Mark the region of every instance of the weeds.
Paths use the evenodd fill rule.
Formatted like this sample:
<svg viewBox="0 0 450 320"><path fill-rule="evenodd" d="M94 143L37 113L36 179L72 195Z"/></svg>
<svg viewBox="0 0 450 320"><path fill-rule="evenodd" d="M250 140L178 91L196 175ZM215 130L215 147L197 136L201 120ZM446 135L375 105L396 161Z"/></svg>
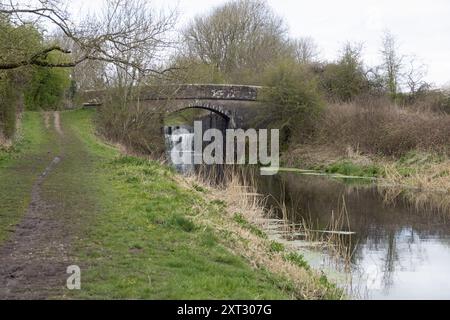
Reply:
<svg viewBox="0 0 450 320"><path fill-rule="evenodd" d="M263 268L285 279L285 284L290 283L295 293L295 298L304 299L313 297L338 299L343 297L342 291L338 289L327 281L321 280L321 276L311 269L298 253L294 252L291 247L274 239L270 239L264 231L271 223L267 217L272 213L266 210L266 198L256 192L254 176L246 170L239 170L235 168L228 168L220 174L220 180L224 183L219 185L212 181L218 181L211 176L211 170L206 172L208 178L206 180L204 175L188 177L187 180L195 180L197 184L209 183L207 197L211 199L211 204L221 209L221 214L216 216L217 220L210 220L201 215L194 217L200 224L204 224L221 233L230 249L237 254L244 256L256 268ZM192 181L187 183L192 186Z"/></svg>
<svg viewBox="0 0 450 320"><path fill-rule="evenodd" d="M244 228L248 230L255 235L261 238L267 239L267 234L265 233L259 228L255 225L251 223L250 223L245 219L243 215L239 213L235 213L234 217L234 221L236 222Z"/></svg>
<svg viewBox="0 0 450 320"><path fill-rule="evenodd" d="M384 100L377 101L366 101L332 105L326 109L321 120L317 122L318 132L315 143L338 146L344 154L346 147L373 155L394 156L402 156L413 150L419 149L429 151L444 152L449 150L450 142L450 115L438 114L431 112L416 112L412 110L396 106Z"/></svg>

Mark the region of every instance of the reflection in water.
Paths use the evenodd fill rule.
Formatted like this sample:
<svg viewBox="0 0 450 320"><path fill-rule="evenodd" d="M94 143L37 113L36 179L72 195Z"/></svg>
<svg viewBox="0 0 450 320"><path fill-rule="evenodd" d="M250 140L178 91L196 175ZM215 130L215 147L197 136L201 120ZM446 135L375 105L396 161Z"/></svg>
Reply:
<svg viewBox="0 0 450 320"><path fill-rule="evenodd" d="M259 183L260 193L271 194L276 200L272 204L284 201L289 208L291 222L298 223L306 219L312 221L318 229L326 229L330 221L332 212L338 212L340 199L344 198L348 213L349 225L356 234L348 238L348 245L353 253L351 257L353 283L356 283L358 292L366 291L369 298L390 299L409 299L450 298L450 226L441 215L425 210L419 211L409 206L407 201L398 200L392 203L386 203L375 185L352 184L320 177L304 176L293 173L283 173L274 177L261 177Z"/></svg>

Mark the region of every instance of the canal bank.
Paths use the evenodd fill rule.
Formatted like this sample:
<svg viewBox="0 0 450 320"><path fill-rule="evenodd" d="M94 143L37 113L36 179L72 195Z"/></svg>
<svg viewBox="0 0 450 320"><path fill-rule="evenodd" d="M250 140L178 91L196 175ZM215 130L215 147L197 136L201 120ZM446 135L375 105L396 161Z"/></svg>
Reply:
<svg viewBox="0 0 450 320"><path fill-rule="evenodd" d="M269 238L300 255L305 263L312 266L315 270L323 273L347 292L349 296L356 298L382 299L448 298L450 294L448 288L439 292L433 289L442 282L448 287L446 267L450 262L447 241L450 237L448 218L450 199L448 189L449 167L447 157L417 152L411 152L399 159L373 158L351 151L345 156L333 154L329 151L313 148L301 155L292 152L291 157L300 161L296 166L307 169L281 168L277 176L265 177L244 168L247 180L237 186L243 194L256 194L256 199L246 199L251 203L258 203L260 214L251 214L245 218L268 234ZM193 152L189 142L183 152ZM259 197L266 201L255 201ZM286 164L286 152L283 158ZM418 278L425 281L417 282Z"/></svg>
<svg viewBox="0 0 450 320"><path fill-rule="evenodd" d="M253 234L255 230L221 198L214 195L216 191L180 176L173 170L157 162L120 154L117 147L108 145L96 136L92 120L95 110L79 110L60 113L47 127L46 117L38 113L27 113L22 127L32 129L24 132L25 147L10 156L5 154L0 171L1 183L7 183L2 189L0 207L2 225L1 232L3 259L9 259L8 249L23 243L17 269L2 269L2 280L8 281L7 291L3 292L5 298L28 292L30 297L50 298L143 299L337 299L342 297L341 292L329 284L327 280L287 254L283 248L267 239ZM65 285L68 265L78 265L81 271L81 290L68 290ZM36 216L42 223L28 224L35 241L26 249L27 239L21 229ZM52 170L45 169L57 155L59 160ZM272 261L287 268L275 269ZM37 208L32 203L37 196L40 204ZM33 270L42 270L38 279ZM60 131L55 130L57 117Z"/></svg>
<svg viewBox="0 0 450 320"><path fill-rule="evenodd" d="M235 217L240 216L233 205L223 199L224 192L178 174L173 170L157 162L136 157L120 155L117 151L105 151L105 145L94 136L91 121L92 113L85 111L64 114L63 119L70 123L84 144L103 158L102 172L107 192L103 192L102 214L94 216L81 240L77 243L75 252L86 269L84 276L84 289L73 297L117 298L210 299L338 299L342 297L342 292L329 283L326 279L303 265L289 259L289 253L268 239L256 235L248 229L250 224ZM281 268L275 268L274 262Z"/></svg>

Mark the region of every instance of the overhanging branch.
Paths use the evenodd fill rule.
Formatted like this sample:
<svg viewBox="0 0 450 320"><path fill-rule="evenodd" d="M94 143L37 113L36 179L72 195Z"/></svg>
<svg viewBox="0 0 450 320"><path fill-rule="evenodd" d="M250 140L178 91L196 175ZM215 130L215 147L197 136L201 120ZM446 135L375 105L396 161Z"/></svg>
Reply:
<svg viewBox="0 0 450 320"><path fill-rule="evenodd" d="M46 67L73 67L87 59L86 56L79 60L70 62L54 63L43 60L41 59L47 57L45 56L51 52L56 51L66 54L70 54L72 52L69 50L67 50L58 46L51 46L53 47L46 48L39 52L33 55L31 58L16 62L6 63L0 63L0 70L9 70L18 68L29 65L34 65Z"/></svg>

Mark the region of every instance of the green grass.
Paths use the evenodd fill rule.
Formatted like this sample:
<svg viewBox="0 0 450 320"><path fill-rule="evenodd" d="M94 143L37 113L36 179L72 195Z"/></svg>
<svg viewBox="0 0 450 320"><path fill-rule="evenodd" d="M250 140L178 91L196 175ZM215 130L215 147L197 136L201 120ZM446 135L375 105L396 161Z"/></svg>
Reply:
<svg viewBox="0 0 450 320"><path fill-rule="evenodd" d="M379 168L373 165L367 166L359 166L354 164L350 162L344 162L335 164L328 168L327 168L326 172L331 173L337 173L345 175L349 175L365 177L377 177L379 173Z"/></svg>
<svg viewBox="0 0 450 320"><path fill-rule="evenodd" d="M156 299L280 299L292 297L292 293L284 280L262 269L255 270L241 257L232 254L224 247L214 230L198 225L193 218L199 205L205 208L216 208L220 211L221 206L215 203L205 204L205 200L180 186L174 179L174 172L154 162L132 157L119 156L115 151L98 141L90 132L90 111L79 111L64 114L63 119L70 124L89 151L97 157L95 182L101 209L89 217L83 238L75 246L77 262L82 267L82 290L78 292L71 292L68 297L81 298L117 299L121 298ZM212 209L207 214L221 214Z"/></svg>
<svg viewBox="0 0 450 320"><path fill-rule="evenodd" d="M0 242L6 240L26 211L33 182L57 154L63 159L41 185L41 197L43 201L57 205L52 218L63 220L64 234L72 240L69 263L80 265L82 273L82 290L70 291L62 288L58 298L133 299L288 299L296 296L295 286L287 279L269 272L262 267L254 269L246 259L231 252L226 234L201 224L196 217L220 221L227 204L220 200L209 201L205 197L207 190L197 184L188 189L177 182L174 171L156 162L134 157L123 156L114 148L104 143L94 135L93 118L94 110L79 110L60 113L64 136L59 136L54 129L45 130L42 116L37 113L27 112L24 117L22 138L12 153L3 156L0 168ZM260 237L265 238L261 230L247 222L242 215L237 214L232 221ZM284 246L271 241L267 251L285 255ZM285 256L290 261L306 269L300 257ZM317 284L320 291L331 286L321 280Z"/></svg>
<svg viewBox="0 0 450 320"><path fill-rule="evenodd" d="M306 169L288 168L282 167L278 169L280 173L281 172L296 173L300 175L311 176L323 177L340 180L344 183L349 184L364 184L371 183L379 177L360 173L364 170L355 165L355 171L334 169L328 169L331 167L321 166L316 166L315 169ZM334 172L326 172L328 171L336 171ZM345 173L339 173L341 172L347 172Z"/></svg>
<svg viewBox="0 0 450 320"><path fill-rule="evenodd" d="M350 160L341 160L325 166L320 165L315 166L314 169L330 174L338 174L352 177L383 178L386 174L382 163L377 163L376 160L373 164L367 165L363 165L354 163ZM391 159L390 161L394 164L397 171L402 177L408 177L415 173L417 173L418 169L424 169L433 164L438 164L445 160L445 156L443 155L422 152L412 151L397 159Z"/></svg>
<svg viewBox="0 0 450 320"><path fill-rule="evenodd" d="M364 177L379 177L382 171L380 168L374 165L360 165L353 163L350 161L340 161L332 164L324 168L323 167L324 172L331 174L339 174L347 176Z"/></svg>
<svg viewBox="0 0 450 320"><path fill-rule="evenodd" d="M13 146L6 149L0 146L0 168L5 167L13 160L30 153L38 153L40 148L49 140L43 129L44 123L41 115L37 112L26 112L23 116L21 130L18 132L16 140Z"/></svg>
<svg viewBox="0 0 450 320"><path fill-rule="evenodd" d="M284 255L285 260L289 261L307 270L310 270L310 266L309 265L306 261L302 255L296 252L289 252Z"/></svg>
<svg viewBox="0 0 450 320"><path fill-rule="evenodd" d="M257 236L265 239L267 238L267 234L265 233L259 228L253 224L247 221L242 214L238 213L235 213L234 218L233 216L234 221L244 228L245 229L246 229L252 233Z"/></svg>
<svg viewBox="0 0 450 320"><path fill-rule="evenodd" d="M430 166L444 162L447 158L447 156L442 154L431 153L415 151L411 151L406 154L398 159L395 164L395 168L400 175L404 177L409 177L421 170L430 168ZM440 173L444 175L447 173L446 172Z"/></svg>
<svg viewBox="0 0 450 320"><path fill-rule="evenodd" d="M22 126L23 129L19 136L17 143L11 148L7 150L0 150L0 244L5 241L14 230L15 225L18 223L25 212L30 200L30 194L33 183L40 173L42 173L52 158L51 154L53 153L55 146L51 143L49 134L45 132L43 118L38 112L28 112L24 114Z"/></svg>

